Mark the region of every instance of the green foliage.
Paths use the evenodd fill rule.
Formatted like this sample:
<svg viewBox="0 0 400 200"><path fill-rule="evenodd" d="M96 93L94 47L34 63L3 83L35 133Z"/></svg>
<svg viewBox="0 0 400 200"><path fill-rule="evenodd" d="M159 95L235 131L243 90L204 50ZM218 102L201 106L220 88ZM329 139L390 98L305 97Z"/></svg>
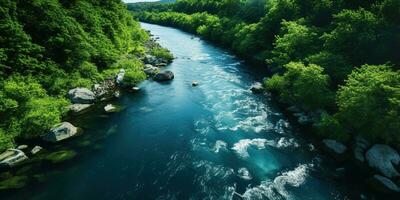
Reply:
<svg viewBox="0 0 400 200"><path fill-rule="evenodd" d="M67 111L66 107L69 104L67 100L60 98L45 97L47 98L32 99L26 103L25 109L26 111L23 116L21 120L22 128L24 131L21 136L26 138L30 138L35 137L42 135L48 131L53 126L61 122L61 118Z"/></svg>
<svg viewBox="0 0 400 200"><path fill-rule="evenodd" d="M321 120L317 125L318 130L317 131L320 137L334 139L342 142L346 142L351 138L350 134L348 134L346 130L339 121L339 120L334 117L327 114L326 114L322 116Z"/></svg>
<svg viewBox="0 0 400 200"><path fill-rule="evenodd" d="M383 139L388 142L394 140L399 143L400 137L399 131L400 129L400 71L393 71L388 65L365 65L360 68L353 71L342 87L338 90L337 99L339 110L338 115L343 123L351 130L357 133L373 139Z"/></svg>
<svg viewBox="0 0 400 200"><path fill-rule="evenodd" d="M272 52L272 58L268 60L270 64L274 64L277 66L282 66L292 61L300 61L307 56L317 51L319 46L318 43L318 34L309 27L304 25L304 19L301 19L295 22L293 21L282 21L282 29L283 35L276 38L274 46L275 46Z"/></svg>
<svg viewBox="0 0 400 200"><path fill-rule="evenodd" d="M77 87L90 87L96 82L115 74L114 64L125 57L132 57L145 53L144 43L149 39L147 33L141 29L138 22L134 20L122 2L118 0L105 0L101 1L85 0L74 1L54 0L34 0L28 1L18 0L12 1L0 0L0 140L0 151L12 145L16 137L30 138L39 136L47 132L50 127L61 121L68 103L64 98L69 89ZM136 73L135 81L144 80L133 67L129 73ZM166 55L164 51L160 54Z"/></svg>
<svg viewBox="0 0 400 200"><path fill-rule="evenodd" d="M146 74L143 72L143 68L142 63L141 64L138 60L130 59L125 59L118 61L114 66L114 68L119 69L125 69L125 75L122 83L133 86L136 85L141 82L147 78Z"/></svg>
<svg viewBox="0 0 400 200"><path fill-rule="evenodd" d="M151 50L150 54L158 58L161 58L168 61L168 62L172 62L172 61L174 58L171 52L167 49L159 47L155 48L151 49Z"/></svg>
<svg viewBox="0 0 400 200"><path fill-rule="evenodd" d="M5 133L1 128L0 130L0 152L2 152L9 148L13 147L14 145L14 140L12 135Z"/></svg>
<svg viewBox="0 0 400 200"><path fill-rule="evenodd" d="M282 75L274 75L271 79L267 79L266 84L267 88L271 90L279 92L280 99L284 102L291 104L298 105L302 107L307 110L311 110L319 108L325 108L333 105L333 93L329 89L329 77L323 73L323 68L313 64L306 66L302 63L292 62L286 65L285 64L286 72Z"/></svg>

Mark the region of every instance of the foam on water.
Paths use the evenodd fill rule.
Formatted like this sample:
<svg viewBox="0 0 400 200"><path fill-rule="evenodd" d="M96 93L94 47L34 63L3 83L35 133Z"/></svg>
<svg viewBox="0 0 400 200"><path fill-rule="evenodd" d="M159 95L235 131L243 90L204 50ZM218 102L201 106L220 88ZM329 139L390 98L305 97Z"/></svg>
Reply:
<svg viewBox="0 0 400 200"><path fill-rule="evenodd" d="M272 180L266 180L256 187L248 188L242 196L245 199L253 200L256 199L266 199L264 198L277 200L284 199L294 199L293 195L286 189L287 186L294 187L299 187L306 182L310 170L313 166L313 164L303 164L290 171L283 172Z"/></svg>
<svg viewBox="0 0 400 200"><path fill-rule="evenodd" d="M243 179L246 180L251 180L252 178L252 177L248 169L246 168L242 168L238 169L238 176Z"/></svg>
<svg viewBox="0 0 400 200"><path fill-rule="evenodd" d="M253 147L257 149L265 149L266 147L267 146L276 148L280 149L281 148L286 148L290 147L293 148L297 148L301 146L296 142L297 141L293 138L288 138L282 137L276 140L269 140L261 138L251 139L244 139L234 144L232 148L240 157L245 158L249 157L248 148Z"/></svg>

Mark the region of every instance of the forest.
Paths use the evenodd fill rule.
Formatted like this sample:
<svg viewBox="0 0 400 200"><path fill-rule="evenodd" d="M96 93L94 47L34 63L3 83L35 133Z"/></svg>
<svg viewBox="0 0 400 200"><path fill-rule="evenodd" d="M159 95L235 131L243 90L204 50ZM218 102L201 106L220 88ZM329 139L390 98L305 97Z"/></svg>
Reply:
<svg viewBox="0 0 400 200"><path fill-rule="evenodd" d="M137 61L139 56L145 53L144 43L148 40L149 36L132 17L121 0L106 0L102 1L92 0L32 0L28 1L20 0L11 1L7 0L0 0L0 152L14 146L16 140L35 138L44 134L54 125L60 122L67 112L66 108L70 103L66 98L67 91L76 87L90 87L95 83L110 77L117 73L120 68L125 68L131 81L137 82L146 78L142 70L142 63Z"/></svg>
<svg viewBox="0 0 400 200"><path fill-rule="evenodd" d="M271 75L264 83L265 87L276 95L281 103L309 113L321 113L313 126L315 134L323 138L330 138L345 142L358 135L364 136L372 141L386 143L399 147L400 141L400 60L399 52L400 46L400 0L360 0L354 1L310 0L179 0L174 4L140 5L142 12L135 12L135 16L142 21L176 27L199 35L208 40L226 47L242 57L262 62ZM131 11L138 8L134 6L130 6Z"/></svg>

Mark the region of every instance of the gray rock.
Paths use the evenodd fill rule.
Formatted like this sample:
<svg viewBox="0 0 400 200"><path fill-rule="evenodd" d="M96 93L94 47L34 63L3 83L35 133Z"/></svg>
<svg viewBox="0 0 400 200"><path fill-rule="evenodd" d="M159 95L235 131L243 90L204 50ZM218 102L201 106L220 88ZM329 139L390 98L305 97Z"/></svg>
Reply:
<svg viewBox="0 0 400 200"><path fill-rule="evenodd" d="M3 167L13 167L24 161L28 159L24 152L18 149L9 149L0 155L0 166Z"/></svg>
<svg viewBox="0 0 400 200"><path fill-rule="evenodd" d="M43 148L39 146L36 146L31 150L31 154L34 155L40 152Z"/></svg>
<svg viewBox="0 0 400 200"><path fill-rule="evenodd" d="M378 187L380 191L389 192L400 192L400 187L398 186L393 182L389 179L380 175L374 175L373 177L373 181L376 186L377 187Z"/></svg>
<svg viewBox="0 0 400 200"><path fill-rule="evenodd" d="M193 81L192 84L193 87L195 87L199 85L200 84L196 81Z"/></svg>
<svg viewBox="0 0 400 200"><path fill-rule="evenodd" d="M168 64L162 61L161 63L157 63L156 66L159 67L166 67Z"/></svg>
<svg viewBox="0 0 400 200"><path fill-rule="evenodd" d="M114 92L114 97L116 98L120 98L121 95L119 91L115 91L117 92Z"/></svg>
<svg viewBox="0 0 400 200"><path fill-rule="evenodd" d="M257 82L253 84L250 89L253 93L262 93L264 90L264 88L262 84L263 83Z"/></svg>
<svg viewBox="0 0 400 200"><path fill-rule="evenodd" d="M366 152L366 159L370 167L371 167L377 170L385 176L389 178L392 178L400 176L399 172L395 169L394 165L399 165L400 163L400 157L398 153L394 149L387 145L380 144L376 144Z"/></svg>
<svg viewBox="0 0 400 200"><path fill-rule="evenodd" d="M77 104L89 104L94 103L95 99L96 98L94 93L90 90L86 88L76 88L71 90L70 90L68 94L70 99L72 103Z"/></svg>
<svg viewBox="0 0 400 200"><path fill-rule="evenodd" d="M28 145L20 145L16 148L19 150L23 150L28 148Z"/></svg>
<svg viewBox="0 0 400 200"><path fill-rule="evenodd" d="M324 139L323 142L326 148L327 148L332 152L336 154L344 154L342 153L346 152L347 148L345 145L335 140L328 139Z"/></svg>
<svg viewBox="0 0 400 200"><path fill-rule="evenodd" d="M52 142L58 142L69 138L77 134L78 130L77 127L73 126L71 123L67 122L63 122L54 126L50 131L50 132L43 136L43 138L45 141Z"/></svg>
<svg viewBox="0 0 400 200"><path fill-rule="evenodd" d="M138 87L132 87L132 91L136 92L142 90Z"/></svg>
<svg viewBox="0 0 400 200"><path fill-rule="evenodd" d="M78 113L83 111L84 110L85 110L91 106L93 105L91 104L73 104L68 107L70 111L75 112L73 113Z"/></svg>
<svg viewBox="0 0 400 200"><path fill-rule="evenodd" d="M125 75L125 70L124 69L120 69L120 70L116 77L116 83L120 85L123 84L123 80Z"/></svg>
<svg viewBox="0 0 400 200"><path fill-rule="evenodd" d="M144 59L143 60L144 63L147 64L151 64L153 65L157 63L157 58L154 56L150 55L146 55Z"/></svg>
<svg viewBox="0 0 400 200"><path fill-rule="evenodd" d="M107 79L100 83L94 85L92 89L97 99L104 99L108 100L108 99L112 98L113 95L117 88L116 83L114 79Z"/></svg>
<svg viewBox="0 0 400 200"><path fill-rule="evenodd" d="M115 105L109 104L104 107L105 112L109 113L114 112L118 111L117 110L117 107L113 106Z"/></svg>
<svg viewBox="0 0 400 200"><path fill-rule="evenodd" d="M144 70L145 74L151 77L157 74L158 72L159 74L159 68L155 67L154 66L150 64L146 64L144 68Z"/></svg>
<svg viewBox="0 0 400 200"><path fill-rule="evenodd" d="M170 71L164 71L166 72L161 72L157 74L154 76L154 80L160 82L173 80L174 78L174 73Z"/></svg>
<svg viewBox="0 0 400 200"><path fill-rule="evenodd" d="M357 136L355 142L353 153L354 157L358 162L363 163L365 161L365 157L364 156L367 149L370 145L370 143L364 138L360 136Z"/></svg>

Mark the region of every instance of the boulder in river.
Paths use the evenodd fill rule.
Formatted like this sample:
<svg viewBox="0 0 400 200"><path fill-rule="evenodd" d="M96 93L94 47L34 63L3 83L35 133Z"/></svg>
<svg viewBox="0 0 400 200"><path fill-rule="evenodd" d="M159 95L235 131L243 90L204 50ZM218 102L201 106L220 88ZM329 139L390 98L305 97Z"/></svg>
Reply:
<svg viewBox="0 0 400 200"><path fill-rule="evenodd" d="M77 104L89 104L94 103L95 99L96 98L94 93L90 90L86 88L77 88L70 90L68 93L70 99L72 103Z"/></svg>
<svg viewBox="0 0 400 200"><path fill-rule="evenodd" d="M34 155L40 152L43 148L39 146L36 146L31 150L31 154Z"/></svg>
<svg viewBox="0 0 400 200"><path fill-rule="evenodd" d="M93 105L91 104L73 104L68 107L70 111L72 111L74 113L79 113L85 110L91 106Z"/></svg>
<svg viewBox="0 0 400 200"><path fill-rule="evenodd" d="M400 156L397 151L390 147L390 146L382 144L376 144L369 149L366 154L366 159L370 167L375 169L377 170L385 176L389 178L392 178L400 176L400 174L396 169L394 165L399 165L400 163Z"/></svg>
<svg viewBox="0 0 400 200"><path fill-rule="evenodd" d="M264 90L264 88L262 84L263 83L257 82L253 84L250 89L252 92L258 94L263 92Z"/></svg>
<svg viewBox="0 0 400 200"><path fill-rule="evenodd" d="M345 153L347 149L347 147L343 144L335 140L329 139L324 139L323 142L326 148L331 152L338 155L341 155Z"/></svg>
<svg viewBox="0 0 400 200"><path fill-rule="evenodd" d="M372 186L372 189L385 193L399 193L400 191L400 187L394 183L394 182L387 178L383 176L379 175L374 175L369 181L369 185Z"/></svg>
<svg viewBox="0 0 400 200"><path fill-rule="evenodd" d="M161 72L157 74L154 76L154 80L160 82L169 81L174 79L174 73L170 71L164 71L166 72Z"/></svg>
<svg viewBox="0 0 400 200"><path fill-rule="evenodd" d="M195 87L199 85L200 84L196 81L193 81L192 84L193 87Z"/></svg>
<svg viewBox="0 0 400 200"><path fill-rule="evenodd" d="M107 113L113 113L118 112L122 110L122 107L121 106L117 106L110 104L109 104L104 107L104 111Z"/></svg>
<svg viewBox="0 0 400 200"><path fill-rule="evenodd" d="M77 134L78 132L78 128L72 125L72 124L68 122L64 122L54 126L50 131L50 132L43 136L43 138L45 141L52 142L58 142L69 138Z"/></svg>
<svg viewBox="0 0 400 200"><path fill-rule="evenodd" d="M0 167L11 167L15 166L24 161L28 159L24 152L18 149L9 149L4 152L5 153L0 154Z"/></svg>

